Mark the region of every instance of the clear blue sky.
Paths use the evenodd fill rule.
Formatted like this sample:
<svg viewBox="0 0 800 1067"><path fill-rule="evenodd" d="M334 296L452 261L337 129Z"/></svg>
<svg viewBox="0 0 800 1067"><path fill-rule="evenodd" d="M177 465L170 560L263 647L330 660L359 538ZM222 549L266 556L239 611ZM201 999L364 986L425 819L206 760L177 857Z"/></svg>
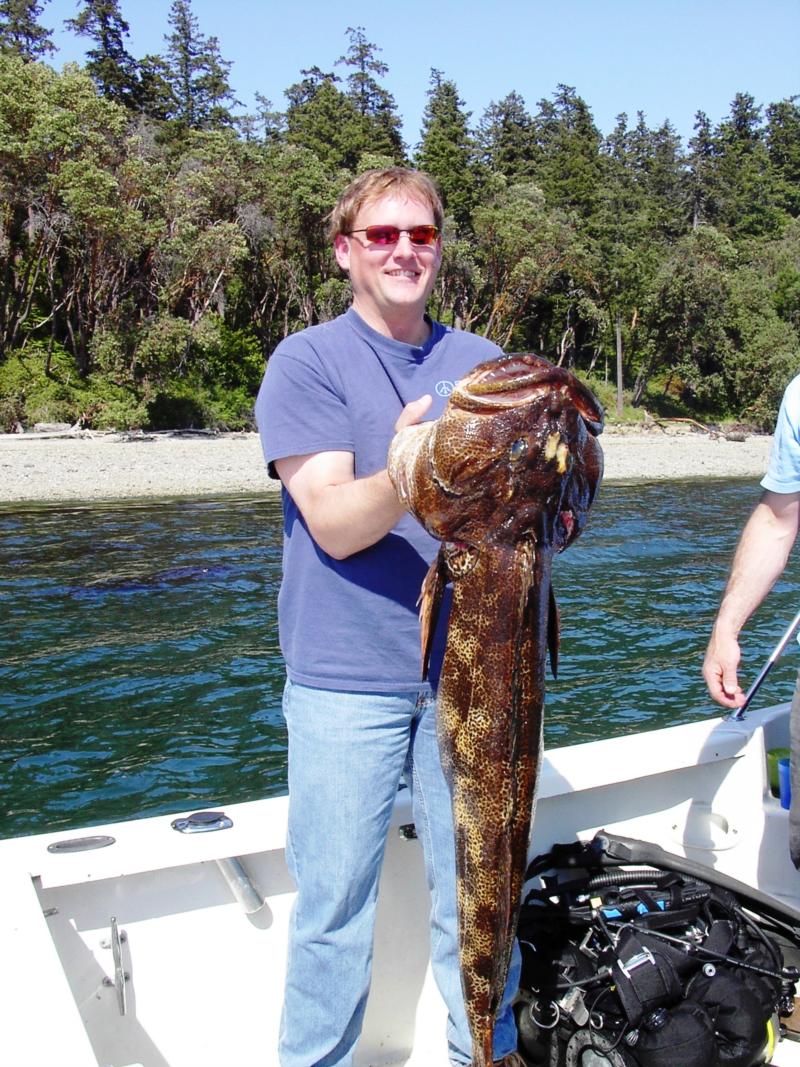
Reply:
<svg viewBox="0 0 800 1067"><path fill-rule="evenodd" d="M631 125L641 109L652 128L668 117L685 142L692 134L695 111L704 110L715 124L725 117L736 91L749 92L761 106L800 93L800 0L530 0L496 0L492 3L469 0L406 0L398 5L353 0L341 5L329 0L271 3L260 0L193 0L192 7L204 35L218 37L222 56L233 63L230 80L238 98L251 110L256 90L271 99L276 110L285 108L284 90L300 78L300 69L314 66L347 74L333 64L348 49L347 26L362 26L390 71L382 83L394 95L409 146L417 143L432 67L454 81L475 123L488 105L515 90L522 95L531 111L561 83L574 86L588 104L602 133L610 132L620 111L626 111ZM129 49L135 57L163 51L170 0L120 0L121 13L131 26ZM60 50L51 62L82 61L84 41L63 30L63 20L79 11L78 0L49 0L40 19L55 31L53 40Z"/></svg>

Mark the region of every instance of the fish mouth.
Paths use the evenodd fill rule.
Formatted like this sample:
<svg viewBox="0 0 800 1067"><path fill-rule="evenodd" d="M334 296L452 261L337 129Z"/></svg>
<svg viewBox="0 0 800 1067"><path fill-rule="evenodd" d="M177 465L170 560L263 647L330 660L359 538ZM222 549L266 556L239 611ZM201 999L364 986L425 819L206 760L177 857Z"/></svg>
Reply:
<svg viewBox="0 0 800 1067"><path fill-rule="evenodd" d="M576 407L591 432L596 435L602 431L604 418L603 412L593 394L568 371L532 354L516 353L482 364L456 384L451 400L453 404L475 413L496 411L525 405L547 395L560 395Z"/></svg>

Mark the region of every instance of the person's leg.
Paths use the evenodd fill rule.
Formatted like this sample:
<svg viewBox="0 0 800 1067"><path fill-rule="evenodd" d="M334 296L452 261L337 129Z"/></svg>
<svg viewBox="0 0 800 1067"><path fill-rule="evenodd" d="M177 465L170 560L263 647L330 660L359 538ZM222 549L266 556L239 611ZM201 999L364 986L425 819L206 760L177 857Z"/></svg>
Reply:
<svg viewBox="0 0 800 1067"><path fill-rule="evenodd" d="M412 791L415 825L424 850L427 876L432 898L431 923L431 962L434 975L448 1010L448 1040L452 1064L468 1064L471 1060L471 1040L464 1004L459 965L454 834L450 791L441 767L436 729L435 703L431 694L420 698L412 730L412 742L406 776ZM517 1034L512 1005L518 987L521 962L519 947L515 940L504 998L495 1024L494 1053L496 1061L517 1048Z"/></svg>
<svg viewBox="0 0 800 1067"><path fill-rule="evenodd" d="M290 926L286 985L279 1049L281 1067L349 1067L362 1024L371 973L374 917L379 875L391 814L407 751L415 696L334 692L287 684L284 694L284 710L289 736L289 827L286 858L299 889Z"/></svg>

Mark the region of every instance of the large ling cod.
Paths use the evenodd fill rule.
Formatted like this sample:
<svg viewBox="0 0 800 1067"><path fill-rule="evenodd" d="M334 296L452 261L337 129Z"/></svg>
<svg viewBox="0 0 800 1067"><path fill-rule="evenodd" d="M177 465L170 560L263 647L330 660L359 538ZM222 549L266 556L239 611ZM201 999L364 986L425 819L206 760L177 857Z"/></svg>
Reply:
<svg viewBox="0 0 800 1067"><path fill-rule="evenodd" d="M453 584L453 599L438 698L438 731L442 762L451 787L455 829L461 977L472 1038L474 1067L491 1066L494 1022L503 996L517 923L541 751L546 649L549 644L553 672L557 664L559 621L551 586L552 556L569 545L582 530L602 476L602 451L595 437L602 431L603 413L598 401L573 375L537 356L515 354L482 364L457 384L440 419L401 430L390 447L388 470L401 501L442 545L424 581L420 601L423 678L427 675L432 639L446 582Z"/></svg>

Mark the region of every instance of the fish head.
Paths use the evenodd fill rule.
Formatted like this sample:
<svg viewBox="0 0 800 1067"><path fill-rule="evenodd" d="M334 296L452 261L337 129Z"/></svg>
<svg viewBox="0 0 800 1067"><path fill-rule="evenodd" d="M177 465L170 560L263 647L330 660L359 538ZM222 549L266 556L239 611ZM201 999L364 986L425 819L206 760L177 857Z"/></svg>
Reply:
<svg viewBox="0 0 800 1067"><path fill-rule="evenodd" d="M389 473L403 502L435 538L477 546L489 538L514 542L529 536L560 551L575 539L583 527L602 474L602 452L596 439L603 426L603 410L593 394L571 373L533 354L513 354L481 364L457 383L442 416L434 422L408 428L397 435L390 450Z"/></svg>

